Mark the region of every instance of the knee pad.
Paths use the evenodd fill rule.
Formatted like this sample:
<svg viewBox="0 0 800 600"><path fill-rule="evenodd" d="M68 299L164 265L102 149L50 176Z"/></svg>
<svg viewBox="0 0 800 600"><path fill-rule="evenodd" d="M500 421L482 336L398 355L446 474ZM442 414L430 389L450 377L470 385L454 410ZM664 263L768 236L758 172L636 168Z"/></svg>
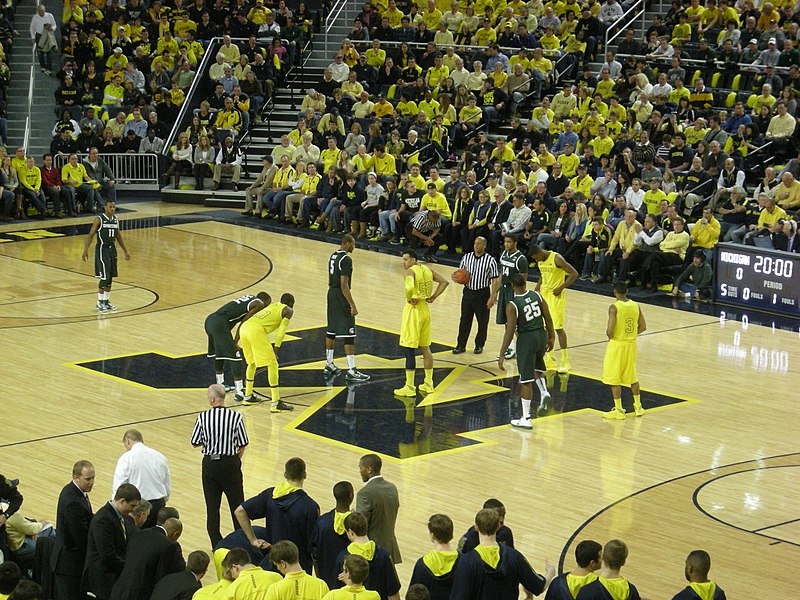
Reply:
<svg viewBox="0 0 800 600"><path fill-rule="evenodd" d="M416 349L412 348L404 348L405 354L405 366L406 370L413 370L416 368L415 357L416 353Z"/></svg>

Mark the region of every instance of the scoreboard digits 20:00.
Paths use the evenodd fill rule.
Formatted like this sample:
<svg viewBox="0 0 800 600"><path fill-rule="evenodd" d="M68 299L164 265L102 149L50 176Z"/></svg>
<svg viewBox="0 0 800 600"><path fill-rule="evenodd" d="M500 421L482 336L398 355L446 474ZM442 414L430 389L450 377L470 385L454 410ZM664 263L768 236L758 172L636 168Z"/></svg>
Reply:
<svg viewBox="0 0 800 600"><path fill-rule="evenodd" d="M800 255L749 246L729 244L717 244L715 264L715 299L719 302L745 306L800 317L800 275L800 259Z"/></svg>

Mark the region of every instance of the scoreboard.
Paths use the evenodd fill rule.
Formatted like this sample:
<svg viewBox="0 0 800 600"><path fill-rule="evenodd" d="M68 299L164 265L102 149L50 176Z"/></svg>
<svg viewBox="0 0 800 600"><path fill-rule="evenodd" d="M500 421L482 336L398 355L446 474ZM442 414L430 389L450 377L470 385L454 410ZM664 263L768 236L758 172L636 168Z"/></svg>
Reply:
<svg viewBox="0 0 800 600"><path fill-rule="evenodd" d="M715 298L716 302L783 314L794 317L800 317L800 254L785 252L738 244L721 243L715 246Z"/></svg>

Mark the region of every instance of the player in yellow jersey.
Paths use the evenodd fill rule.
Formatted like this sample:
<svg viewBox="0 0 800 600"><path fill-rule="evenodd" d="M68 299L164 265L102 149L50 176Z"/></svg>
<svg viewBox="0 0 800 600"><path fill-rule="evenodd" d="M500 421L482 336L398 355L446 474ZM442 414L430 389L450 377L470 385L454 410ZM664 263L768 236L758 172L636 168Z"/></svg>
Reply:
<svg viewBox="0 0 800 600"><path fill-rule="evenodd" d="M248 553L243 548L232 548L223 560L223 568L228 570L234 580L227 589L226 600L263 600L270 587L282 581L282 575L273 571L266 571L260 567L252 564L252 560Z"/></svg>
<svg viewBox="0 0 800 600"><path fill-rule="evenodd" d="M267 367L269 385L271 396L271 412L292 411L293 407L280 400L278 384L278 363L276 351L282 344L289 322L293 315L294 297L290 294L286 293L281 296L280 302L273 302L265 308L258 312L240 326L237 334L247 365L245 377L245 396L242 404L255 404L259 402L253 392L255 374L258 368ZM268 334L275 332L274 342L270 341Z"/></svg>
<svg viewBox="0 0 800 600"><path fill-rule="evenodd" d="M423 364L425 372L424 382L419 387L420 393L427 394L433 392L433 359L430 350L431 337L429 304L433 303L437 297L442 294L449 284L444 277L424 265L417 265L418 255L413 249L407 249L403 255L406 303L403 312L401 325L400 344L406 356L405 367L405 386L394 390L395 395L406 397L416 397L417 391L415 384L415 352L418 347L423 356ZM433 291L433 282L437 282L437 289Z"/></svg>
<svg viewBox="0 0 800 600"><path fill-rule="evenodd" d="M533 245L530 250L531 257L537 264L541 275L535 289L547 303L559 343L561 354L561 359L558 373L568 373L570 369L568 354L567 336L564 327L565 322L566 296L565 290L578 278L578 274L574 267L556 252L544 250L537 245ZM548 371L556 370L556 360L552 349L545 354L545 366Z"/></svg>
<svg viewBox="0 0 800 600"><path fill-rule="evenodd" d="M632 392L635 416L644 416L644 410L641 404L640 389L636 367L637 357L637 336L646 330L645 319L637 303L627 298L627 285L623 280L614 284L614 293L616 300L609 308L606 333L609 341L604 358L602 380L604 384L611 386L614 408L603 414L604 418L615 419L625 419L625 411L621 403L621 385L629 386Z"/></svg>
<svg viewBox="0 0 800 600"><path fill-rule="evenodd" d="M191 600L225 600L227 595L227 589L231 584L233 580L229 570L222 568L221 561L218 567L219 578L217 582L202 587L194 593ZM217 554L223 550L226 557L229 549L217 549L214 554L215 562L215 567L217 563Z"/></svg>
<svg viewBox="0 0 800 600"><path fill-rule="evenodd" d="M322 600L380 600L380 594L375 591L365 589L363 583L369 574L369 563L364 557L350 554L346 557L343 563L342 571L339 576L339 580L346 585L342 588L333 590L327 593Z"/></svg>
<svg viewBox="0 0 800 600"><path fill-rule="evenodd" d="M297 547L292 541L283 540L270 545L269 559L278 571L284 575L284 579L270 587L267 592L265 600L321 600L329 591L329 587L324 581L305 572L299 562L299 552Z"/></svg>

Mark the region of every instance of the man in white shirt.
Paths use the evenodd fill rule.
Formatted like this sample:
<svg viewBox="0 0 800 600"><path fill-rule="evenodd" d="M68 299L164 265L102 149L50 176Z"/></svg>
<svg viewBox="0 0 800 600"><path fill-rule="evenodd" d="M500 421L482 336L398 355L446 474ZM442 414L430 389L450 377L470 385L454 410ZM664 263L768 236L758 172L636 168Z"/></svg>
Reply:
<svg viewBox="0 0 800 600"><path fill-rule="evenodd" d="M449 77L452 78L456 87L463 84L466 85L466 83L469 73L464 67L464 62L462 58L458 58L455 62L455 69L451 70Z"/></svg>
<svg viewBox="0 0 800 600"><path fill-rule="evenodd" d="M148 528L156 525L159 510L165 506L171 493L171 482L169 466L166 457L161 453L143 444L143 436L138 430L130 429L123 435L123 441L126 451L118 460L115 470L112 489L112 498L116 494L117 488L126 483L133 484L140 492L143 498L149 501L152 507L149 515L142 528Z"/></svg>
<svg viewBox="0 0 800 600"><path fill-rule="evenodd" d="M622 66L620 62L615 59L615 53L612 51L607 51L605 55L606 59L601 68L601 73L603 68L607 68L611 79L615 80L619 77L622 72Z"/></svg>
<svg viewBox="0 0 800 600"><path fill-rule="evenodd" d="M344 62L342 53L337 51L333 63L329 64L327 68L331 71L334 80L341 84L348 79L350 70L349 66Z"/></svg>
<svg viewBox="0 0 800 600"><path fill-rule="evenodd" d="M623 16L623 7L615 0L607 0L607 3L602 6L599 11L597 16L599 20L608 26L612 24L621 17Z"/></svg>
<svg viewBox="0 0 800 600"><path fill-rule="evenodd" d="M43 35L52 37L52 43L55 43L56 22L54 17L51 13L47 12L44 5L40 4L37 8L37 12L32 18L30 26L30 36L32 41L36 46L42 72L46 72L52 70L52 56L49 46L45 52L39 45L40 39Z"/></svg>

